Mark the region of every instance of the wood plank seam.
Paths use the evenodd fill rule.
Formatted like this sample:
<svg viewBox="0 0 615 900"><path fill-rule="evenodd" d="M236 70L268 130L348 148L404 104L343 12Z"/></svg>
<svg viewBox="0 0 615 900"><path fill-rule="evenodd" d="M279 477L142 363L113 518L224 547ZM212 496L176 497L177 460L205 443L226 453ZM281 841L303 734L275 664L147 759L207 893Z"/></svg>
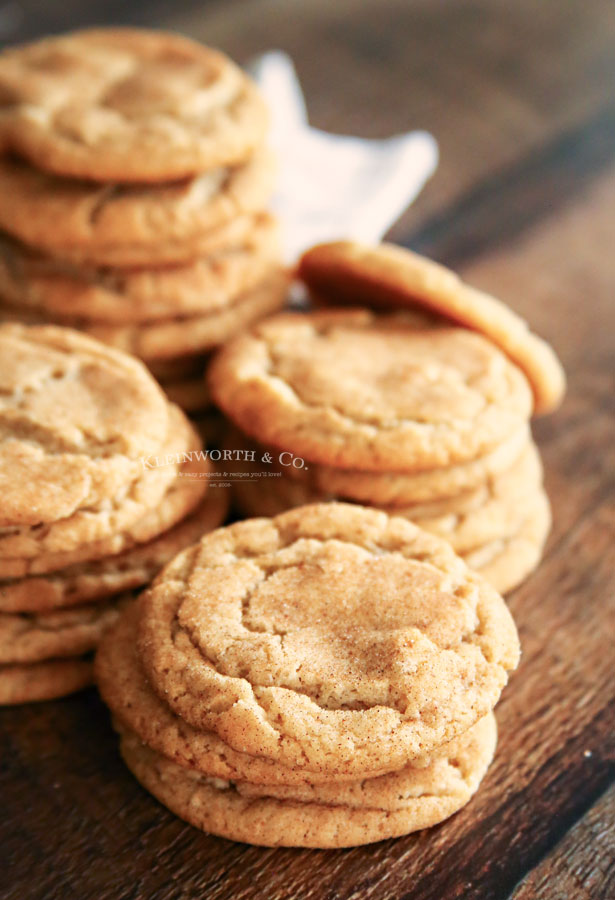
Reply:
<svg viewBox="0 0 615 900"><path fill-rule="evenodd" d="M615 107L609 104L592 117L541 146L512 165L482 180L469 192L402 241L403 245L454 267L481 255L505 241L509 241L548 214L571 203L589 181L595 180L615 159ZM557 183L565 185L565 190L552 190ZM507 214L502 216L501 209L506 208ZM524 202L518 203L521 195Z"/></svg>

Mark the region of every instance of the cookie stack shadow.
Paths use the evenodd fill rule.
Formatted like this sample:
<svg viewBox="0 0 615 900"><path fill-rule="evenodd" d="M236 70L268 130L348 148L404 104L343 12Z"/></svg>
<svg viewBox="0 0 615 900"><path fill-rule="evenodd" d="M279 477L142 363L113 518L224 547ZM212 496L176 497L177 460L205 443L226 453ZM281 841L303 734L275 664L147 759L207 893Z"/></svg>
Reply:
<svg viewBox="0 0 615 900"><path fill-rule="evenodd" d="M530 416L555 409L565 391L562 370L550 347L530 332L520 318L498 301L464 284L451 272L411 252L385 245L373 249L343 242L314 248L303 257L298 271L321 308L304 314L283 313L259 323L222 349L210 368L210 388L215 401L236 429L226 437L236 505L243 515L269 515L310 502L337 499L371 505L405 517L449 541L455 551L503 593L517 586L538 564L550 526L550 506L544 489L541 459L530 434Z"/></svg>
<svg viewBox="0 0 615 900"><path fill-rule="evenodd" d="M212 413L202 377L210 352L243 327L284 304L288 279L281 265L277 224L266 210L274 182L274 162L265 144L267 119L264 102L247 76L222 54L177 35L128 29L101 29L76 33L5 51L0 58L0 83L13 93L13 102L2 122L4 155L0 157L0 314L3 319L34 323L51 322L75 327L142 359L164 386L171 400L193 414Z"/></svg>
<svg viewBox="0 0 615 900"><path fill-rule="evenodd" d="M175 554L225 519L225 493L209 489L209 469L198 434L179 408L170 404L152 376L137 360L80 333L55 326L0 325L0 547L0 705L62 697L93 681L92 655L102 635L124 607L132 601L134 590L148 583Z"/></svg>
<svg viewBox="0 0 615 900"><path fill-rule="evenodd" d="M492 759L497 742L493 709L520 653L515 626L503 600L488 583L471 572L447 544L404 519L354 505L333 503L308 506L270 519L247 520L216 531L179 555L104 637L96 658L97 681L121 739L121 754L142 785L181 818L214 835L259 845L333 848L357 845L406 834L442 821L464 806L476 791Z"/></svg>

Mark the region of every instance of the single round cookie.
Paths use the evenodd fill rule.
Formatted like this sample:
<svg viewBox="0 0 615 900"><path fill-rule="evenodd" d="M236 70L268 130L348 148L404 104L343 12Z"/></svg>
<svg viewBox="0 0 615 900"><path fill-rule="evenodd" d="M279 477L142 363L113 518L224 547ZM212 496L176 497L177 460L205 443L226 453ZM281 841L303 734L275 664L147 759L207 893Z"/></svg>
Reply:
<svg viewBox="0 0 615 900"><path fill-rule="evenodd" d="M121 749L125 762L142 785L174 813L198 828L225 838L257 845L326 848L350 847L408 834L441 822L465 805L477 789L493 757L497 735L494 716L490 714L454 742L445 756L434 761L429 767L417 769L408 764L402 771L347 785L327 785L271 789L211 778L181 767L151 750L131 734L122 736Z"/></svg>
<svg viewBox="0 0 615 900"><path fill-rule="evenodd" d="M465 329L446 327L428 329L406 324L403 315L379 316L364 310L281 314L258 324L223 348L209 368L209 383L214 401L240 429L258 441L294 453L322 465L369 470L421 471L469 461L490 451L522 427L531 412L531 393L524 375L486 339Z"/></svg>
<svg viewBox="0 0 615 900"><path fill-rule="evenodd" d="M156 185L104 184L57 177L10 156L0 156L0 228L29 246L56 258L82 265L111 265L130 266L187 263L196 257L192 248L214 231L240 217L255 213L266 206L273 188L274 166L271 152L261 148L247 162L234 167L213 169L189 179Z"/></svg>
<svg viewBox="0 0 615 900"><path fill-rule="evenodd" d="M72 330L49 326L27 328L17 324L0 324L0 492L2 496L0 527L31 526L54 522L82 509L98 505L130 485L141 469L140 457L158 451L168 431L168 404L158 385L140 363Z"/></svg>
<svg viewBox="0 0 615 900"><path fill-rule="evenodd" d="M204 534L222 525L228 510L228 496L225 490L211 490L193 512L162 534L143 544L138 544L123 553L73 565L44 576L34 576L17 580L0 582L0 613L43 612L89 603L148 584L161 569L178 553L195 542ZM178 479L181 488L189 484L189 479Z"/></svg>
<svg viewBox="0 0 615 900"><path fill-rule="evenodd" d="M0 665L0 705L12 705L50 700L65 696L80 690L92 684L94 680L93 663L91 657L76 657L22 665Z"/></svg>
<svg viewBox="0 0 615 900"><path fill-rule="evenodd" d="M68 554L83 551L84 546L96 541L109 539L134 525L159 503L177 478L180 467L185 461L186 454L198 454L201 449L200 438L184 414L176 407L169 405L169 432L167 441L157 453L143 456L139 462L138 476L124 489L94 505L76 511L69 516L43 525L0 528L0 577L15 577L12 568L14 559L36 559L37 563L51 554ZM201 467L207 468L207 460L201 460Z"/></svg>
<svg viewBox="0 0 615 900"><path fill-rule="evenodd" d="M5 102L0 132L4 145L43 170L67 176L102 181L135 182L158 182L187 177L217 167L243 163L264 140L268 117L263 99L248 77L224 55L179 35L127 28L88 29L5 50L0 56L0 88Z"/></svg>
<svg viewBox="0 0 615 900"><path fill-rule="evenodd" d="M79 656L95 649L106 629L115 621L122 606L133 600L133 594L123 594L116 598L109 598L106 602L42 613L0 613L0 665L35 663L49 659Z"/></svg>
<svg viewBox="0 0 615 900"><path fill-rule="evenodd" d="M530 331L526 322L505 304L490 295L466 284L451 270L404 248L385 243L371 248L347 240L316 246L305 253L298 266L299 276L323 298L336 302L348 302L352 305L395 307L421 306L485 335L509 357L526 375L533 389L536 415L551 412L559 406L565 393L565 376L562 366L550 345Z"/></svg>
<svg viewBox="0 0 615 900"><path fill-rule="evenodd" d="M551 512L548 497L544 491L540 491L536 497L526 508L526 518L516 534L505 538L489 542L463 555L467 565L479 573L502 594L508 593L522 583L539 564L551 526Z"/></svg>
<svg viewBox="0 0 615 900"><path fill-rule="evenodd" d="M68 264L43 256L14 241L0 240L0 296L4 302L17 308L30 308L53 320L84 318L105 325L156 322L180 316L211 314L225 309L234 298L257 286L279 262L279 238L277 225L271 216L264 214L255 219L253 231L242 243L179 266L117 270L72 267Z"/></svg>
<svg viewBox="0 0 615 900"><path fill-rule="evenodd" d="M515 626L503 600L486 582L471 573L445 542L425 533L406 520L373 510L344 504L322 504L300 508L271 519L252 519L213 532L166 567L140 601L139 652L149 681L174 711L196 728L213 730L234 749L278 761L281 765L344 774L399 767L414 756L423 755L467 729L494 706L520 651Z"/></svg>

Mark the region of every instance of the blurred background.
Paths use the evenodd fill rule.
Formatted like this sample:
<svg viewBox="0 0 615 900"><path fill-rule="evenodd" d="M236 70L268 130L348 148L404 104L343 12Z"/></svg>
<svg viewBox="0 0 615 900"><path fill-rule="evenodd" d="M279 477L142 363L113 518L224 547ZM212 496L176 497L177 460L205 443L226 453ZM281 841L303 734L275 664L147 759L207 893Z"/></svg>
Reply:
<svg viewBox="0 0 615 900"><path fill-rule="evenodd" d="M305 93L312 123L327 130L376 138L419 127L431 131L439 141L441 157L436 175L390 236L457 266L502 237L507 238L579 188L613 157L615 114L611 87L615 80L615 4L599 0L515 0L292 0L59 0L26 0L0 4L0 39L5 45L72 28L111 23L173 28L224 49L242 64L267 49L284 48L293 58Z"/></svg>
<svg viewBox="0 0 615 900"><path fill-rule="evenodd" d="M112 755L100 757L78 700L66 705L56 739L63 752L70 731L75 768L67 807L54 776L46 802L58 830L27 820L35 806L25 796L23 775L44 795L39 736L52 711L33 712L22 743L20 720L3 756L20 776L4 806L19 811L15 822L4 816L29 896L35 867L50 885L56 877L79 886L69 896L107 898L102 881L116 897L152 896L240 897L272 884L269 895L347 897L459 897L596 900L614 897L612 857L613 768L610 753L612 686L608 678L608 610L613 568L609 563L612 486L615 265L613 261L613 213L615 203L615 4L610 0L175 0L0 0L0 43L6 45L83 26L121 24L174 29L222 49L242 64L268 49L284 49L294 60L313 125L332 132L379 138L420 128L433 133L440 147L439 167L416 201L391 230L389 237L457 268L467 280L507 301L556 346L569 374L570 392L559 414L538 421L533 430L545 458L548 491L555 504L554 531L545 563L529 588L515 594L513 610L523 624L524 662L510 700L516 754L498 784L501 801L477 824L471 810L456 819L460 843L451 845L448 831L438 829L412 843L384 844L340 856L279 856L215 845L209 870L194 838L186 837L171 823L157 824L148 806L115 843L115 822L130 823L131 810ZM82 774L105 789L81 792Z"/></svg>

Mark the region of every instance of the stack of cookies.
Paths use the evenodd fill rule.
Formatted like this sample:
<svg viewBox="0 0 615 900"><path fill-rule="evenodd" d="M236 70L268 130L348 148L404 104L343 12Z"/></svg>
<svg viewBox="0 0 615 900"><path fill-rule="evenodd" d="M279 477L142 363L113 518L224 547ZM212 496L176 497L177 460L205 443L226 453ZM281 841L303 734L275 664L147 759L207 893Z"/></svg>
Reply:
<svg viewBox="0 0 615 900"><path fill-rule="evenodd" d="M492 710L519 656L518 633L503 600L483 579L470 571L448 544L401 518L355 505L330 503L304 507L269 519L247 520L216 531L178 555L106 635L95 659L98 685L112 712L125 761L141 783L172 811L200 829L235 840L266 846L345 847L406 834L447 819L470 799L486 772L496 747L496 728Z"/></svg>
<svg viewBox="0 0 615 900"><path fill-rule="evenodd" d="M276 223L265 210L272 190L274 166L265 139L268 112L252 81L224 55L177 35L128 29L100 29L75 33L4 51L0 56L0 89L5 100L0 127L4 155L0 159L0 314L4 320L57 323L74 327L141 358L164 385L171 399L192 412L209 407L202 376L209 352L247 324L283 305L288 281L279 261L279 241Z"/></svg>
<svg viewBox="0 0 615 900"><path fill-rule="evenodd" d="M374 506L407 518L447 540L471 567L481 572L501 593L512 589L537 565L550 525L550 507L542 485L541 461L528 429L532 411L547 412L559 403L565 386L561 368L551 349L501 303L462 284L451 272L399 248L363 248L350 244L333 244L313 249L301 261L299 272L320 301L396 306L397 312L377 312L365 309L326 309L313 312L279 314L255 326L223 348L210 369L210 387L214 400L237 428L227 447L245 460L234 464L237 505L245 515L270 515L314 500L341 499Z"/></svg>
<svg viewBox="0 0 615 900"><path fill-rule="evenodd" d="M133 590L146 584L174 555L225 518L224 496L208 489L208 465L198 436L182 412L169 402L142 363L78 332L54 326L0 325L0 662L0 703L15 703L61 696L92 682L92 654L102 634L129 601Z"/></svg>

